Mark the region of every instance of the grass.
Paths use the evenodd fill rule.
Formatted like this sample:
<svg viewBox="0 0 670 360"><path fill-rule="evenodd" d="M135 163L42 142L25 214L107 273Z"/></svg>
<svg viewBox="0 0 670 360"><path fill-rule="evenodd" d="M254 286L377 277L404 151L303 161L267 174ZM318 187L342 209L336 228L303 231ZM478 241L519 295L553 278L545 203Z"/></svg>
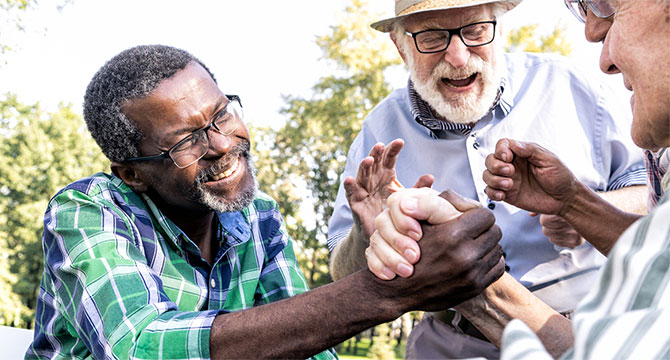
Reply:
<svg viewBox="0 0 670 360"><path fill-rule="evenodd" d="M353 352L354 348L355 337L347 340L341 344L336 348L338 355L340 359L370 359L367 355L368 351L370 347L370 339L367 337L363 337L358 343L357 351ZM396 355L396 359L404 359L405 344L401 344L401 346L395 348ZM351 351L347 351L350 341L351 343Z"/></svg>

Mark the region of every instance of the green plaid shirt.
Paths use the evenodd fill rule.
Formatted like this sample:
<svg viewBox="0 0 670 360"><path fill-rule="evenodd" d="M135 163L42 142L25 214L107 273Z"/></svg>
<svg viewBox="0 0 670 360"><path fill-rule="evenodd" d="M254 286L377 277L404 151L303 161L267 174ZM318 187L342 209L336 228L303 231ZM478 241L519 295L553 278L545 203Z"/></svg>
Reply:
<svg viewBox="0 0 670 360"><path fill-rule="evenodd" d="M110 175L100 173L71 184L54 196L45 213L43 243L45 264L37 307L35 336L25 358L82 358L185 359L204 359L210 357L209 342L211 324L217 314L242 310L290 297L309 290L295 258L291 241L275 201L261 192L244 211L233 213L218 213L220 250L212 267L202 259L199 249L175 224L165 217L146 195L135 193L119 179ZM333 350L315 355L321 359L338 358Z"/></svg>

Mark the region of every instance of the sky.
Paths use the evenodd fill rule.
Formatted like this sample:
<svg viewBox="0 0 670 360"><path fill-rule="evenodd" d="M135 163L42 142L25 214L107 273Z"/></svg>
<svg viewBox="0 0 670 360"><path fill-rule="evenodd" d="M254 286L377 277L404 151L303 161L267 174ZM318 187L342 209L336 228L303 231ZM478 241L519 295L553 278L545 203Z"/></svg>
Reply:
<svg viewBox="0 0 670 360"><path fill-rule="evenodd" d="M277 111L283 106L282 95L309 96L311 87L322 77L334 71L332 64L322 59L322 54L315 42L316 36L329 34L329 27L334 26L349 0L291 0L287 1L265 0L246 1L166 0L74 0L59 12L54 4L62 1L40 1L39 8L24 15L25 32L15 32L0 28L5 34L0 40L9 42L14 48L13 52L4 56L6 63L0 65L0 94L14 92L24 104L38 102L51 110L61 102L72 104L75 110L80 112L85 88L92 76L104 62L122 50L136 45L159 43L183 48L202 60L215 74L223 91L240 95L244 104L246 121L255 126L275 125L283 120ZM526 0L503 17L503 32L527 24L540 24L540 33L550 33L558 21L567 26L567 37L575 49L570 58L589 71L598 72L597 61L601 44L588 44L583 35L584 26L571 15L561 0ZM393 0L370 0L372 10L381 14L379 19L393 16ZM400 70L389 80L394 87L405 86L407 74Z"/></svg>

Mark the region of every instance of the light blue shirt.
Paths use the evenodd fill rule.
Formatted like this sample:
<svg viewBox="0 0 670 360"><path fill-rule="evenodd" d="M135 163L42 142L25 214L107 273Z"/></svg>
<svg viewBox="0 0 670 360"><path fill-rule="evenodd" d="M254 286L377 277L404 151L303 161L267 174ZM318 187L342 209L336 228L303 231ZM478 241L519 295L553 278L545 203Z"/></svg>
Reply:
<svg viewBox="0 0 670 360"><path fill-rule="evenodd" d="M558 156L584 184L597 191L607 191L646 183L646 174L641 150L633 144L629 135L632 117L627 94L608 87L596 78L591 78L556 55L516 53L505 55L506 71L502 76L502 93L496 106L469 131L433 131L417 122L417 116L432 116L422 100L410 88L398 89L381 102L368 116L349 151L346 167L342 177L355 176L358 166L374 144L381 142L386 144L397 138L403 138L406 144L399 155L396 167L398 181L411 187L422 174L432 174L435 178L434 188L439 191L452 189L464 196L477 200L492 209L503 232L502 244L510 274L559 312L570 311L588 290L605 258L588 243L571 250L552 245L542 233L538 217L531 217L527 212L505 203L491 202L484 192L486 186L482 179L486 156L494 151L497 141L504 137L538 143ZM329 227L328 244L331 250L349 231L354 221L341 183Z"/></svg>

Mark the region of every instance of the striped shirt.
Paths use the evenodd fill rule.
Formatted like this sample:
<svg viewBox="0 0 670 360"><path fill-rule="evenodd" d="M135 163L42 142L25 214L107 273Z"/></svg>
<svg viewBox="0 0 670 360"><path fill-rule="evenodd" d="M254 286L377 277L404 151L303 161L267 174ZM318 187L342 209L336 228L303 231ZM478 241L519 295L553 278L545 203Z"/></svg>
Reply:
<svg viewBox="0 0 670 360"><path fill-rule="evenodd" d="M661 148L658 152L653 152L649 150L645 150L645 162L647 171L649 195L648 204L649 209L654 208L664 193L662 186L662 179L670 166L670 151L666 151L666 148Z"/></svg>
<svg viewBox="0 0 670 360"><path fill-rule="evenodd" d="M205 359L210 357L209 347L210 329L217 314L242 310L290 297L309 290L296 260L291 241L275 201L261 192L244 211L232 213L217 213L219 221L217 235L220 248L212 267L202 258L198 247L143 194L136 193L116 177L100 173L69 185L52 198L45 213L43 243L45 263L36 312L34 340L26 354L26 358L79 358L92 357L102 359L128 358L139 359ZM323 359L336 358L334 351L329 350L315 356Z"/></svg>
<svg viewBox="0 0 670 360"><path fill-rule="evenodd" d="M565 353L563 359L625 359L629 358L648 359L670 358L670 337L666 327L670 320L670 247L670 200L667 194L648 215L635 223L621 235L610 254L597 283L579 305L573 316L573 329L575 336L574 348ZM503 337L503 359L537 359L550 358L535 335L519 320L514 320L506 327Z"/></svg>

